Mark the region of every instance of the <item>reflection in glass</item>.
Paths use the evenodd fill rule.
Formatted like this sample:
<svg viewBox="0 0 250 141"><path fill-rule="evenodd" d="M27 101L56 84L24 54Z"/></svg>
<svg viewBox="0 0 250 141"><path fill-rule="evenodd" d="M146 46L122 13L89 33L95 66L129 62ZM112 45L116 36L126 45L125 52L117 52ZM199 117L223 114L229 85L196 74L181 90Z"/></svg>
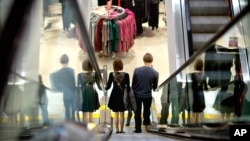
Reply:
<svg viewBox="0 0 250 141"><path fill-rule="evenodd" d="M240 32L240 28L245 28L245 26L239 23L231 28L228 32L221 37L214 43L203 53L198 56L195 60L178 75L183 77L178 82L182 83L182 92L179 98L179 108L180 113L183 113L183 105L186 113L184 123L180 119L177 124L189 123L187 124L214 122L212 123L220 122L224 122L242 120L246 120L250 113L246 105L249 105L248 94L249 79L248 44L248 37L244 33L246 32ZM202 75L196 76L193 74L197 74L196 66L196 62L200 60L204 62L204 67L198 72L203 71ZM196 116L197 108L199 108L203 98L204 100L204 110L199 111L201 114L198 123ZM164 86L162 91L170 97L170 88L166 89L176 77L175 77ZM202 89L204 97L197 102L195 93ZM162 118L160 122L164 123L173 124L173 122L167 122L174 120L173 108L168 110L172 112L172 116L165 122ZM249 20L248 15L240 21L244 23ZM204 82L204 86L199 84L202 79ZM166 116L164 112L161 116Z"/></svg>

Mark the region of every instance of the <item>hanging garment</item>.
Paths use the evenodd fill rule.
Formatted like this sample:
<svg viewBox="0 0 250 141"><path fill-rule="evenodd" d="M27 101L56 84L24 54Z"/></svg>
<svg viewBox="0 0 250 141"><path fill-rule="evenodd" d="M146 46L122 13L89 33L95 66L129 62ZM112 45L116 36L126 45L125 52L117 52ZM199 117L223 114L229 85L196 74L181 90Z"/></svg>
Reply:
<svg viewBox="0 0 250 141"><path fill-rule="evenodd" d="M120 6L124 8L128 8L128 9L132 10L132 0L120 0L120 4L122 4Z"/></svg>
<svg viewBox="0 0 250 141"><path fill-rule="evenodd" d="M98 12L98 9L102 9L101 7L97 9L95 9L95 12L92 12L91 25L90 30L91 28L91 41L94 42L95 50L96 51L102 51L100 55L109 56L112 52L116 52L118 53L123 52L127 52L134 44L134 40L137 34L137 30L135 16L134 12L133 12L128 9L115 8L114 11L109 13L109 16L99 14L103 12ZM98 20L97 20L93 17L99 17ZM100 16L95 16L95 14L99 15Z"/></svg>
<svg viewBox="0 0 250 141"><path fill-rule="evenodd" d="M98 6L105 5L106 5L107 0L98 0Z"/></svg>
<svg viewBox="0 0 250 141"><path fill-rule="evenodd" d="M152 28L152 30L157 29L158 29L159 19L159 1L157 4L157 0L153 1L154 0L151 0L151 3L149 5L149 26L153 27Z"/></svg>
<svg viewBox="0 0 250 141"><path fill-rule="evenodd" d="M138 35L143 33L143 29L142 26L143 20L141 20L145 17L144 15L145 13L142 2L141 0L135 0L135 4L132 8L132 12L135 14L136 23L137 35Z"/></svg>
<svg viewBox="0 0 250 141"><path fill-rule="evenodd" d="M115 20L111 20L110 25L109 29L110 27L110 51L113 52L117 52L118 50L119 33L119 28L117 22Z"/></svg>

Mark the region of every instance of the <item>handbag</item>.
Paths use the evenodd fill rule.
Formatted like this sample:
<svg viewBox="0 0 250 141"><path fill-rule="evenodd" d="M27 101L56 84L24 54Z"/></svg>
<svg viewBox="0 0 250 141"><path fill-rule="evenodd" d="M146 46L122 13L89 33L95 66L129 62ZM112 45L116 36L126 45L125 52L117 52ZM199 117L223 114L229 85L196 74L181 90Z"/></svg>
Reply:
<svg viewBox="0 0 250 141"><path fill-rule="evenodd" d="M225 106L229 106L233 107L235 104L235 100L234 96L230 96L226 98L221 101L221 105ZM228 95L229 95L229 94L228 93Z"/></svg>
<svg viewBox="0 0 250 141"><path fill-rule="evenodd" d="M135 112L137 108L136 103L136 99L134 93L132 89L130 89L128 98L130 98L128 100L131 107L134 112Z"/></svg>
<svg viewBox="0 0 250 141"><path fill-rule="evenodd" d="M131 89L130 89L129 93L125 87L124 92L123 101L126 109L129 109L130 106L132 110L135 111L136 111L137 107L136 105L136 101L133 90Z"/></svg>
<svg viewBox="0 0 250 141"><path fill-rule="evenodd" d="M129 105L129 95L126 88L124 90L123 101L126 109L128 109Z"/></svg>

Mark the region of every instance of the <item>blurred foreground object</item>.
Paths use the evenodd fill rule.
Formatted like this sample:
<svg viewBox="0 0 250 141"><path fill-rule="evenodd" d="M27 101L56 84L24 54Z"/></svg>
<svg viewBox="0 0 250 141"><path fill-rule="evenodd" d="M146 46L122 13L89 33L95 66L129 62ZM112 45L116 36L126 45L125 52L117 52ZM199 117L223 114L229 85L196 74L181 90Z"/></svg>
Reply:
<svg viewBox="0 0 250 141"><path fill-rule="evenodd" d="M97 139L92 133L88 131L87 126L87 125L83 123L73 122L65 122L59 125L56 125L39 132L32 140L33 141L72 141L97 141Z"/></svg>

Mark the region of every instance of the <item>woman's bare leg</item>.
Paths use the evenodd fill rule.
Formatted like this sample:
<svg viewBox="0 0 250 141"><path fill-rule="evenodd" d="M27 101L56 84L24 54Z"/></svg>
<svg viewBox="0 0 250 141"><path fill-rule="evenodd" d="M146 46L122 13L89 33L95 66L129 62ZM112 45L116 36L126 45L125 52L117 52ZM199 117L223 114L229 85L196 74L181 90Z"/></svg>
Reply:
<svg viewBox="0 0 250 141"><path fill-rule="evenodd" d="M89 122L92 123L93 123L93 113L91 112L89 112Z"/></svg>
<svg viewBox="0 0 250 141"><path fill-rule="evenodd" d="M84 122L88 123L89 122L88 119L88 112L84 112L82 113L83 117L83 122Z"/></svg>
<svg viewBox="0 0 250 141"><path fill-rule="evenodd" d="M115 112L115 123L116 131L119 132L119 112Z"/></svg>
<svg viewBox="0 0 250 141"><path fill-rule="evenodd" d="M194 121L195 123L199 123L199 113L195 112L194 115Z"/></svg>
<svg viewBox="0 0 250 141"><path fill-rule="evenodd" d="M121 128L120 132L123 132L124 124L124 112L119 112L120 114L120 130Z"/></svg>

